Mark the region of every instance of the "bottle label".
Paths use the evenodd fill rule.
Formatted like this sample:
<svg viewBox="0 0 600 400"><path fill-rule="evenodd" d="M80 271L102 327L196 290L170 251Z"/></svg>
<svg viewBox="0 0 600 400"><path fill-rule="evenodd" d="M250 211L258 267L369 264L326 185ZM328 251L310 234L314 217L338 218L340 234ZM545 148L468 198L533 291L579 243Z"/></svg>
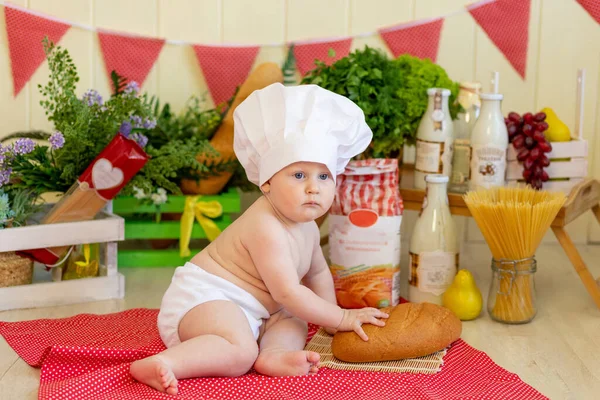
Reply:
<svg viewBox="0 0 600 400"><path fill-rule="evenodd" d="M471 161L470 165L471 169L471 174L470 178L473 184L484 187L503 186L505 181L506 161L506 148L490 144L485 145L476 145L472 146Z"/></svg>
<svg viewBox="0 0 600 400"><path fill-rule="evenodd" d="M427 173L442 173L444 168L443 162L443 158L445 143L441 142L435 142L416 139L416 156L415 169L420 172Z"/></svg>
<svg viewBox="0 0 600 400"><path fill-rule="evenodd" d="M442 103L443 99L441 90L437 90L434 95L434 110L432 114L431 113L431 118L433 121L434 132L437 130L442 131L444 127L444 120L445 116L442 107Z"/></svg>
<svg viewBox="0 0 600 400"><path fill-rule="evenodd" d="M470 170L471 152L470 141L467 139L456 139L454 143L453 155L452 170L451 183L458 185L466 184L470 178Z"/></svg>
<svg viewBox="0 0 600 400"><path fill-rule="evenodd" d="M437 296L442 295L452 283L458 271L459 261L459 254L451 252L435 251L431 252L422 252L418 254L410 252L410 265L409 284L417 288L421 291L431 293Z"/></svg>

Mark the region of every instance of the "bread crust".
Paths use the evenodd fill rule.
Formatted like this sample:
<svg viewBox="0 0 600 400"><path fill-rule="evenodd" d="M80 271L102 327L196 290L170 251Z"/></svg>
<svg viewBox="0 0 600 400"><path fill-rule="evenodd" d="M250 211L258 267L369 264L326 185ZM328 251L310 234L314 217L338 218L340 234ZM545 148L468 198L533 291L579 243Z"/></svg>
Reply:
<svg viewBox="0 0 600 400"><path fill-rule="evenodd" d="M419 357L428 355L443 349L459 338L462 331L462 322L447 308L429 303L406 303L391 307L381 309L390 315L384 327L379 327L369 324L364 324L363 328L369 339L366 343L354 332L339 332L334 335L332 343L332 352L335 357L346 362L367 362L388 361Z"/></svg>

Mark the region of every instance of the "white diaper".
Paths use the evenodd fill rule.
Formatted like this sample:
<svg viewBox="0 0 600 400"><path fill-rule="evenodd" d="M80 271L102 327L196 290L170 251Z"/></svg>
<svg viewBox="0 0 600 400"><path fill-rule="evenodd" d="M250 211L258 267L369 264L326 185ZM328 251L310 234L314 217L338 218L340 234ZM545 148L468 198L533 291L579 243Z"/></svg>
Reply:
<svg viewBox="0 0 600 400"><path fill-rule="evenodd" d="M181 343L178 332L179 323L186 313L197 305L216 300L229 300L240 306L247 318L255 338L258 339L259 331L264 319L268 319L270 315L267 309L252 295L229 281L205 271L192 263L188 262L182 267L176 268L170 285L163 297L158 318L158 329L161 337L167 348L174 346Z"/></svg>

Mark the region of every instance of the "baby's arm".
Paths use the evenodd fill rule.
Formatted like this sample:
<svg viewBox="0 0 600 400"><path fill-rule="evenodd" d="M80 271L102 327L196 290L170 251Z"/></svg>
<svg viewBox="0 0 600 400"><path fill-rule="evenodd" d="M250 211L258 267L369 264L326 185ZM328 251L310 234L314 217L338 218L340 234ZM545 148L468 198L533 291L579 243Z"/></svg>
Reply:
<svg viewBox="0 0 600 400"><path fill-rule="evenodd" d="M292 314L303 320L319 325L329 327L337 327L342 320L344 314L342 309L335 302L330 302L321 298L309 289L301 284L296 267L293 263L288 234L278 221L267 218L263 218L260 225L253 234L244 239L244 243L262 279L274 300L281 304Z"/></svg>
<svg viewBox="0 0 600 400"><path fill-rule="evenodd" d="M267 218L263 218L255 231L243 241L262 279L274 300L281 304L293 315L305 321L329 328L335 328L341 331L354 331L364 340L368 339L361 326L364 322L379 326L386 324L377 318L387 318L388 315L375 308L365 308L357 310L344 310L335 304L320 297L307 287L301 284L296 268L293 263L287 233L278 221Z"/></svg>
<svg viewBox="0 0 600 400"><path fill-rule="evenodd" d="M320 297L334 304L337 304L333 279L327 263L320 246L320 234L318 229L316 226L315 239L313 246L313 252L311 261L311 265L309 270L303 279L303 283L316 294Z"/></svg>

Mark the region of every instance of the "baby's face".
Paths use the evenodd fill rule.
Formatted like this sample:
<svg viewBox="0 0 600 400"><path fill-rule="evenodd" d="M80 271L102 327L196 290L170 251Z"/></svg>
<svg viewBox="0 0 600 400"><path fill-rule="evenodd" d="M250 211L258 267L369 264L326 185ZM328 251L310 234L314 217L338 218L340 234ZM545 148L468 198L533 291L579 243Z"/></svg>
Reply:
<svg viewBox="0 0 600 400"><path fill-rule="evenodd" d="M333 202L335 191L335 183L331 174L327 167L323 164L311 162L297 162L286 167L275 174L263 188L267 191L274 206L287 218L295 222L310 222L326 213Z"/></svg>

